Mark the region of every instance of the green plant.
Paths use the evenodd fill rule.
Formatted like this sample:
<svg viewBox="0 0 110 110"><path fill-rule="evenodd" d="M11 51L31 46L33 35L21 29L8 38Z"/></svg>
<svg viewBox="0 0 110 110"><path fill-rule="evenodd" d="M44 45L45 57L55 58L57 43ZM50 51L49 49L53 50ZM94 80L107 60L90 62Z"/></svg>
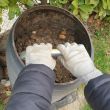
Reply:
<svg viewBox="0 0 110 110"><path fill-rule="evenodd" d="M96 67L102 71L104 73L110 73L110 50L109 52L110 48L110 42L109 44L110 39L110 35L109 30L110 30L110 26L108 22L106 22L102 28L101 26L101 29L96 30L96 31L93 36L93 42L95 50L94 53L95 51L95 56L94 54L95 58L95 63Z"/></svg>
<svg viewBox="0 0 110 110"><path fill-rule="evenodd" d="M110 15L110 0L50 0L50 4L53 5L60 7L64 7L66 3L67 4L68 2L69 11L71 11L74 15L79 16L84 20L86 21L89 17L89 15L93 13L93 12L97 13L97 17L101 17L99 18L102 19L108 15ZM61 2L62 1L64 2Z"/></svg>
<svg viewBox="0 0 110 110"><path fill-rule="evenodd" d="M49 0L51 6L52 5L59 7L62 7L67 9L73 13L74 15L78 16L84 20L86 21L89 17L89 15L93 13L93 12L97 13L97 17L100 17L102 19L107 16L110 15L110 0ZM28 8L32 7L34 4L38 4L37 1L38 0L0 0L0 23L2 23L2 14L4 9L8 10L9 19L13 19L15 16L19 16L21 12L21 7ZM41 0L42 2L44 1L42 0Z"/></svg>
<svg viewBox="0 0 110 110"><path fill-rule="evenodd" d="M0 101L0 110L4 110L4 105L2 101Z"/></svg>
<svg viewBox="0 0 110 110"><path fill-rule="evenodd" d="M66 4L67 4L68 0L50 0L50 4L55 6L62 7Z"/></svg>
<svg viewBox="0 0 110 110"><path fill-rule="evenodd" d="M88 104L87 104L81 109L84 110L92 110Z"/></svg>
<svg viewBox="0 0 110 110"><path fill-rule="evenodd" d="M14 18L15 16L19 16L21 12L20 7L28 8L34 5L34 1L32 0L0 0L0 23L2 23L2 17L3 11L4 9L8 10L8 15L10 20Z"/></svg>

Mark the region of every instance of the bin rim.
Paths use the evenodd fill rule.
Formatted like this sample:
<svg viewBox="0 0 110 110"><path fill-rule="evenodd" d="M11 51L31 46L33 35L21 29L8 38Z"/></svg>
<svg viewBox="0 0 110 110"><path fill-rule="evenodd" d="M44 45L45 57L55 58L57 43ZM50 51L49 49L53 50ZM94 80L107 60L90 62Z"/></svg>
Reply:
<svg viewBox="0 0 110 110"><path fill-rule="evenodd" d="M86 31L90 41L91 51L91 59L94 60L94 51L92 43L90 36L90 35L87 30L83 23L70 12L67 10L63 8L55 7L57 6L43 5L39 5L34 7L33 7L25 11L18 17L13 26L11 31L12 35L11 38L12 36L12 44L14 51L15 55L16 53L16 57L17 57L19 62L21 63L22 67L26 67L25 66L21 59L20 58L16 49L15 42L15 36L14 38L15 30L17 28L15 28L17 24L21 18L21 17L25 15L25 13L30 12L36 10L40 10L38 9L43 10L51 10L60 12L66 15L67 16L71 17L73 19L78 22L83 26L85 31ZM61 83L55 83L55 86L61 86L70 85L77 82L77 81L81 81L80 80L76 78L75 80L69 82Z"/></svg>

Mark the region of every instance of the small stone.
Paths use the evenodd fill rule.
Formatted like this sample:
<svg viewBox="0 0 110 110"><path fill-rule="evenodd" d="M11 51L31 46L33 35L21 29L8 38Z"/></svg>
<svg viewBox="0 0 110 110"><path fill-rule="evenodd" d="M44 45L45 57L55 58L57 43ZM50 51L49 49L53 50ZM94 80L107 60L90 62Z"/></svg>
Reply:
<svg viewBox="0 0 110 110"><path fill-rule="evenodd" d="M32 34L36 34L36 31L32 31Z"/></svg>
<svg viewBox="0 0 110 110"><path fill-rule="evenodd" d="M61 34L59 36L60 39L65 40L66 38L66 36Z"/></svg>
<svg viewBox="0 0 110 110"><path fill-rule="evenodd" d="M60 34L62 35L66 35L66 31L64 30L63 32L62 30Z"/></svg>

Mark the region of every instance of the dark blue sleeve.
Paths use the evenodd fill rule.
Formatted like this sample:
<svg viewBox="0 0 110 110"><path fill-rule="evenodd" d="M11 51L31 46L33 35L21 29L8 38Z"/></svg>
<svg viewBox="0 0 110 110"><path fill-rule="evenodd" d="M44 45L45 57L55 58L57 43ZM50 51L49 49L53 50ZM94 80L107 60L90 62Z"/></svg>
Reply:
<svg viewBox="0 0 110 110"><path fill-rule="evenodd" d="M51 69L44 65L31 64L24 68L20 74L19 75L15 83L12 93L12 95L6 108L6 110L49 110L51 103L53 89L54 87L55 75L53 71Z"/></svg>
<svg viewBox="0 0 110 110"><path fill-rule="evenodd" d="M110 110L110 75L102 75L94 79L90 80L85 89L85 95L86 99L89 104L93 109L94 110Z"/></svg>

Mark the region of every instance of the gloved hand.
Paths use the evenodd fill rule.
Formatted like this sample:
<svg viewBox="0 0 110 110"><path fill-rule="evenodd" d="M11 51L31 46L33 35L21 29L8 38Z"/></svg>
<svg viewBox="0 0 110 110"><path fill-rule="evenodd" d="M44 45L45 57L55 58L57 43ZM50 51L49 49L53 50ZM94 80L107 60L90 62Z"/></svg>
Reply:
<svg viewBox="0 0 110 110"><path fill-rule="evenodd" d="M61 44L58 45L58 48L60 52L61 52L63 56L60 56L59 58L62 63L66 69L67 69L76 77L80 79L85 83L87 84L89 80L90 80L99 76L103 74L97 69L96 68L94 65L94 63L92 61L85 48L84 45L80 44L79 45L75 43L69 44L71 43L66 43L65 45Z"/></svg>
<svg viewBox="0 0 110 110"><path fill-rule="evenodd" d="M55 68L56 62L52 57L51 54L52 49L52 45L50 43L46 44L42 43L40 45L36 44L35 44L32 46L28 46L26 49L26 65L31 64L43 64L47 66L53 70Z"/></svg>

